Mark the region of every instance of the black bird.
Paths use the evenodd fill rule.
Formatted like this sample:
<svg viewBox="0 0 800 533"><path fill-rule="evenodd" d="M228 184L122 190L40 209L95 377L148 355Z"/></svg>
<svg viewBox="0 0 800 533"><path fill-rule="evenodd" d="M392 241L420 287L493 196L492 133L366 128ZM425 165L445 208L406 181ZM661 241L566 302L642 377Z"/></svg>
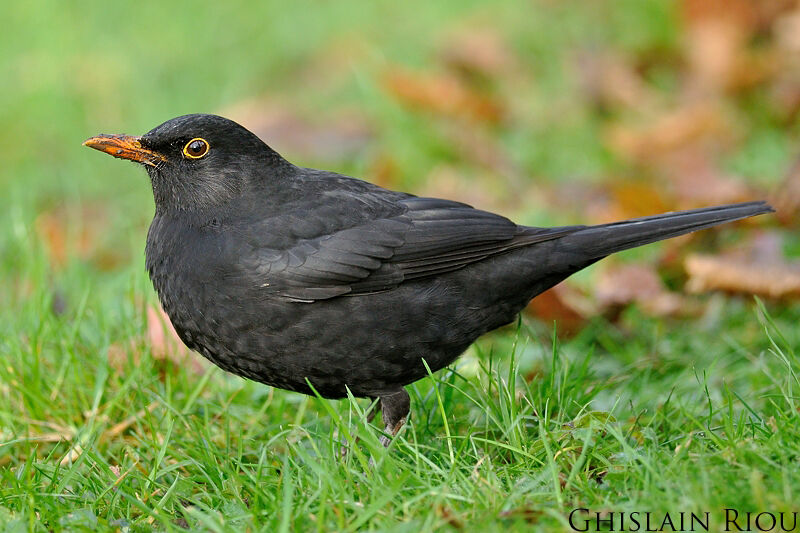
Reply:
<svg viewBox="0 0 800 533"><path fill-rule="evenodd" d="M609 254L773 210L762 201L675 212L601 225L546 228L520 226L506 218L457 202L392 191L342 174L294 166L241 125L216 115L194 114L171 119L142 136L102 135L86 140L85 145L146 166L155 199L155 214L146 239L146 266L162 305L183 342L226 371L279 388L313 395L309 382L322 397L343 398L349 389L355 397L379 398L387 435L396 435L409 413L409 396L403 387L428 375L424 362L435 372L454 361L478 336L512 321L533 297Z"/></svg>

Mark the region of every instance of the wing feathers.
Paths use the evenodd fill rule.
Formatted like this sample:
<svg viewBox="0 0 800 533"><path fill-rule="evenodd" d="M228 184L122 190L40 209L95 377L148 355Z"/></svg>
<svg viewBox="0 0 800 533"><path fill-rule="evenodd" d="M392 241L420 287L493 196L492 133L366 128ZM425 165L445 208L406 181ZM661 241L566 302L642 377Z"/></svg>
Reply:
<svg viewBox="0 0 800 533"><path fill-rule="evenodd" d="M256 274L269 279L261 285L270 293L293 301L308 302L349 294L363 294L392 289L406 280L416 279L458 269L468 264L511 249L558 237L575 229L571 228L551 229L523 228L501 216L478 210L457 202L427 198L410 197L398 202L407 209L398 215L395 202L392 216L370 220L357 226L314 238L301 240L286 250L264 249L258 251ZM305 224L311 228L316 224L312 221Z"/></svg>

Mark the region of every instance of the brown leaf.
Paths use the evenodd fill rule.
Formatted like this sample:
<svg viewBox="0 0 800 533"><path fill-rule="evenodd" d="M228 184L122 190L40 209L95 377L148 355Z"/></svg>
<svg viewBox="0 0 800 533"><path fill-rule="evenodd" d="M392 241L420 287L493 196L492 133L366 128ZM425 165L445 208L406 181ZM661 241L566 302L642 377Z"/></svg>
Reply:
<svg viewBox="0 0 800 533"><path fill-rule="evenodd" d="M772 298L795 298L800 296L800 261L787 262L782 253L782 237L778 232L764 232L752 240L747 248L716 256L699 254L691 254L686 259L684 265L689 277L686 287L689 292L702 292L715 290L736 293L754 294Z"/></svg>
<svg viewBox="0 0 800 533"><path fill-rule="evenodd" d="M777 20L774 26L774 31L777 44L779 47L789 52L800 52L800 9L796 9L786 13Z"/></svg>
<svg viewBox="0 0 800 533"><path fill-rule="evenodd" d="M682 5L686 30L685 35L689 69L693 83L699 91L707 93L717 92L729 86L739 60L756 29L757 15L750 0L683 0Z"/></svg>
<svg viewBox="0 0 800 533"><path fill-rule="evenodd" d="M120 373L124 371L129 357L133 357L133 364L137 364L140 356L138 347L142 342L146 342L154 359L159 360L168 360L178 365L187 365L192 373L199 375L204 373L210 365L200 355L189 350L178 336L169 318L160 306L156 307L148 306L147 311L147 326L146 339L139 341L131 339L126 343L116 343L111 345L108 350L107 356L110 366Z"/></svg>
<svg viewBox="0 0 800 533"><path fill-rule="evenodd" d="M497 180L490 180L487 176L475 175L467 177L458 168L443 164L432 169L419 193L425 196L449 199L466 203L477 208L494 211L503 211L503 195L505 191Z"/></svg>
<svg viewBox="0 0 800 533"><path fill-rule="evenodd" d="M617 152L630 159L648 161L695 142L706 136L724 137L729 132L723 116L718 107L701 103L681 107L636 126L613 124L607 131L608 144Z"/></svg>
<svg viewBox="0 0 800 533"><path fill-rule="evenodd" d="M585 297L567 283L563 282L540 294L529 303L525 310L526 314L533 316L547 324L556 322L559 335L568 337L576 334L586 324L586 318L592 316L596 311Z"/></svg>
<svg viewBox="0 0 800 533"><path fill-rule="evenodd" d="M392 189L397 188L400 168L394 156L389 152L379 152L372 160L366 174L369 181L382 187Z"/></svg>
<svg viewBox="0 0 800 533"><path fill-rule="evenodd" d="M188 350L178 336L169 318L163 310L159 307L147 307L147 335L152 354L157 358L162 359L170 356L170 354L180 354L185 355Z"/></svg>
<svg viewBox="0 0 800 533"><path fill-rule="evenodd" d="M635 69L619 55L606 51L592 49L583 51L578 55L576 73L588 98L597 106L601 108L612 107L625 107L634 109L649 108L655 107L655 96Z"/></svg>
<svg viewBox="0 0 800 533"><path fill-rule="evenodd" d="M442 124L442 129L453 147L457 148L462 159L480 166L497 174L517 193L521 190L526 181L521 171L512 159L503 146L496 138L479 128L466 128L461 125L453 123Z"/></svg>
<svg viewBox="0 0 800 533"><path fill-rule="evenodd" d="M689 275L687 290L697 293L716 290L720 291L761 295L773 298L794 297L800 296L800 264L779 264L765 265L760 262L738 258L734 259L709 255L691 254L685 259L685 267Z"/></svg>
<svg viewBox="0 0 800 533"><path fill-rule="evenodd" d="M152 355L157 359L167 359L179 365L188 364L191 371L196 374L202 374L207 370L208 364L202 357L188 349L179 337L166 313L159 307L147 307L147 333Z"/></svg>
<svg viewBox="0 0 800 533"><path fill-rule="evenodd" d="M671 153L661 164L665 176L669 179L678 202L677 207L682 209L700 207L716 204L732 203L750 200L757 196L745 184L734 177L723 172L712 160L711 150L693 146Z"/></svg>
<svg viewBox="0 0 800 533"><path fill-rule="evenodd" d="M443 522L449 525L455 529L463 529L464 525L463 519L453 512L449 507L440 504L436 506L436 513L440 518Z"/></svg>
<svg viewBox="0 0 800 533"><path fill-rule="evenodd" d="M133 363L134 365L138 364L139 358L138 352L136 348L135 343L131 341L126 349L123 343L115 343L110 345L107 352L107 359L110 367L115 370L118 375L123 373L130 354L133 359Z"/></svg>
<svg viewBox="0 0 800 533"><path fill-rule="evenodd" d="M531 524L538 522L540 517L545 513L539 509L535 509L524 507L521 508L516 508L502 511L499 513L499 517L505 519L522 519Z"/></svg>
<svg viewBox="0 0 800 533"><path fill-rule="evenodd" d="M108 212L106 208L99 205L83 204L79 206L71 205L61 205L49 210L43 211L37 218L34 225L39 238L46 248L54 269L62 269L73 256L83 261L90 261L98 268L105 270L113 269L125 260L118 247L110 248L103 245L104 229L108 227Z"/></svg>
<svg viewBox="0 0 800 533"><path fill-rule="evenodd" d="M622 220L626 216L620 212L619 207L605 183L588 183L581 181L560 181L544 190L547 205L553 210L563 213L569 213L574 221L586 224L599 224Z"/></svg>
<svg viewBox="0 0 800 533"><path fill-rule="evenodd" d="M652 180L618 180L608 185L615 203L615 214L616 220L646 216L668 211L673 208L671 200L657 182Z"/></svg>
<svg viewBox="0 0 800 533"><path fill-rule="evenodd" d="M458 78L449 74L425 74L413 72L397 68L388 72L383 76L383 85L398 101L410 108L453 118L461 118L479 122L497 123L502 120L504 113L503 106L489 95L469 87Z"/></svg>
<svg viewBox="0 0 800 533"><path fill-rule="evenodd" d="M239 123L256 134L279 152L301 159L336 162L353 158L363 153L374 137L371 127L363 116L354 111L344 111L312 121L290 111L290 108L265 99L245 101L222 111L221 114Z"/></svg>
<svg viewBox="0 0 800 533"><path fill-rule="evenodd" d="M798 224L800 221L800 158L797 158L791 166L784 179L772 196L771 201L776 210L774 214L783 224Z"/></svg>
<svg viewBox="0 0 800 533"><path fill-rule="evenodd" d="M502 77L515 69L515 59L500 35L495 28L469 28L451 36L445 44L441 53L441 58L445 65L457 72L469 76L475 76L487 79L493 79Z"/></svg>
<svg viewBox="0 0 800 533"><path fill-rule="evenodd" d="M638 304L643 311L653 316L668 316L680 314L694 310L694 306L685 298L680 295L667 290L654 267L644 264L629 264L613 265L603 269L595 286L595 296L600 306L608 312L616 313L623 307L632 303Z"/></svg>

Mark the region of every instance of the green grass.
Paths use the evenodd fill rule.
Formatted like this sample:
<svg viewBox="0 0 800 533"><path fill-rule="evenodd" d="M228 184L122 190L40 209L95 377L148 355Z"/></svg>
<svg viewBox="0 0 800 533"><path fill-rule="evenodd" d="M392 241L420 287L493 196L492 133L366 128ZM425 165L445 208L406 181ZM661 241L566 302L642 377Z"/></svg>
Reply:
<svg viewBox="0 0 800 533"><path fill-rule="evenodd" d="M574 507L620 511L711 512L720 521L723 508L793 510L799 495L800 431L798 405L797 310L767 309L730 299L723 317L706 316L694 326L648 319L632 308L623 319L637 325L630 335L597 320L571 341L554 344L548 331L521 323L499 337L483 339L457 366L411 386L411 421L387 451L379 446L380 429L364 423L365 400L328 401L272 389L211 369L197 376L183 366L150 358L146 343L137 342L127 350L140 356L115 370L108 362L108 346L116 339L145 337L141 299L147 282L138 272L101 297L87 278L75 283L88 288L71 312L56 316L44 280L2 327L4 363L1 368L0 521L7 528L99 530L110 528L155 529L302 531L358 530L431 531L444 527L524 530L532 524L545 528L561 525ZM339 457L344 434L361 438L344 458ZM120 432L113 427L126 420L129 424Z"/></svg>
<svg viewBox="0 0 800 533"><path fill-rule="evenodd" d="M82 140L99 132L141 133L170 117L189 112L215 112L249 98L262 98L320 124L342 109L358 110L369 122L373 136L357 155L330 160L290 159L368 178L381 161L392 160L392 186L419 192L439 167L495 185L509 205L504 212L526 223L577 223L576 213L555 212L538 190L567 179L595 183L640 171L615 157L603 143L604 117L581 91L575 67L579 53L602 48L627 57L645 57L642 66L668 101L680 76L681 25L673 2L658 0L591 2L299 2L223 2L212 10L189 1L95 5L41 0L5 5L0 60L0 192L4 201L0 216L0 531L98 530L319 531L550 530L568 527L567 515L578 506L600 511L711 512L713 526L722 525L723 509L789 511L800 501L799 304L707 295L704 314L690 321L651 318L630 307L614 325L594 319L574 338L554 343L552 325L526 320L480 340L454 367L412 385L411 420L387 451L379 446L380 428L364 423L365 400L333 402L272 389L209 368L198 375L191 366L153 357L147 337L146 309L156 301L143 268L144 234L153 209L150 191L142 170L80 147ZM394 68L439 72L441 44L450 33L472 27L495 28L515 58L514 70L496 81L496 97L508 107L511 119L498 125L452 123L455 119L407 109L386 93L381 77ZM786 123L772 107L768 89L755 89L749 98L729 102L741 132L720 160L732 172L761 185L777 182L800 135L797 121ZM504 172L477 163L449 132L472 127L499 145L525 183L519 191ZM344 436L361 439L341 457ZM651 249L630 257L653 258ZM282 152L281 139L266 139ZM63 257L52 245L64 241Z"/></svg>

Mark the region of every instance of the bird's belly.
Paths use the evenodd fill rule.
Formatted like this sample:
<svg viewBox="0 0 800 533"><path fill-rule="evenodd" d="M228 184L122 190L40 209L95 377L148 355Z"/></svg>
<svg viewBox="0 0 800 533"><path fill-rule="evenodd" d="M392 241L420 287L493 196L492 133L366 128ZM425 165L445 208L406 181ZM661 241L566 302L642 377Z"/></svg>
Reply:
<svg viewBox="0 0 800 533"><path fill-rule="evenodd" d="M226 371L276 387L311 394L309 383L324 397L346 397L348 388L355 396L373 396L385 390L392 390L427 376L424 360L434 372L453 361L481 334L491 328L482 326L486 310L474 309L459 310L452 305L438 305L436 300L422 299L408 287L377 295L342 297L310 303L299 303L282 300L250 300L228 297L201 290L160 292L172 296L160 300L183 342Z"/></svg>
<svg viewBox="0 0 800 533"><path fill-rule="evenodd" d="M520 294L509 295L505 287L487 287L475 282L477 273L484 279L492 279L480 270L466 269L446 275L403 284L391 291L366 295L340 297L308 303L291 302L284 299L259 297L224 283L200 283L187 279L153 279L164 308L185 343L225 370L275 387L313 394L308 382L322 395L328 397L345 397L348 389L356 396L374 396L383 391L389 391L427 376L424 360L433 372L453 362L479 335L513 320L530 297L525 290L513 289ZM486 297L492 288L498 289L495 297Z"/></svg>

